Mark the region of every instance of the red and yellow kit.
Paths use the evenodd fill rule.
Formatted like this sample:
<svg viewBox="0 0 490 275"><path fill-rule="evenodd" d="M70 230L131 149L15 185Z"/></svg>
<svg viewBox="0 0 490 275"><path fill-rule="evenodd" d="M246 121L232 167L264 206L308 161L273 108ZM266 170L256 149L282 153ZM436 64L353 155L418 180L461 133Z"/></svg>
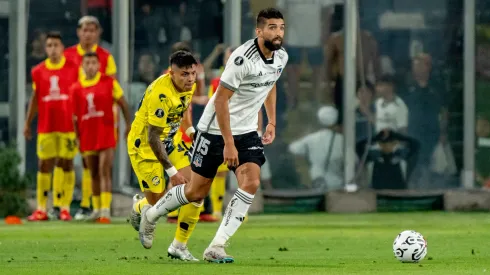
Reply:
<svg viewBox="0 0 490 275"><path fill-rule="evenodd" d="M114 58L110 52L102 47L94 45L90 51L96 53L99 59L100 65L99 71L104 75L111 76L115 76L117 72L116 64ZM83 57L87 52L82 48L80 44L77 44L66 49L64 53L65 57L71 60L80 66L79 72L80 80L83 80L84 76L84 73L81 67ZM113 108L115 128L116 142L118 133L117 129L118 125L118 105L114 104Z"/></svg>
<svg viewBox="0 0 490 275"><path fill-rule="evenodd" d="M79 132L80 146L80 150L85 154L90 154L94 152L116 147L116 140L114 134L115 128L114 124L113 103L118 100L123 96L123 91L117 81L111 77L103 75L99 72L94 79L78 81L72 88L72 91L75 117L77 117L77 127Z"/></svg>
<svg viewBox="0 0 490 275"><path fill-rule="evenodd" d="M36 93L38 112L38 125L37 152L39 159L48 159L57 157L71 159L77 154L76 141L72 118L73 112L70 95L70 87L77 82L78 74L78 65L63 57L58 64L54 64L48 59L34 67L31 72L33 83L33 92Z"/></svg>

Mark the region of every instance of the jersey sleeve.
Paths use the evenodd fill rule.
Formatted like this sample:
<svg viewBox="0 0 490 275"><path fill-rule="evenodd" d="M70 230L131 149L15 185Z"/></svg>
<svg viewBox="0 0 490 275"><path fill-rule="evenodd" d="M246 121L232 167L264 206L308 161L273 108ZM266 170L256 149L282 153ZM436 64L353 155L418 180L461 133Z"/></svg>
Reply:
<svg viewBox="0 0 490 275"><path fill-rule="evenodd" d="M37 79L37 75L35 70L31 70L32 87L33 92L36 92L37 87L36 83Z"/></svg>
<svg viewBox="0 0 490 275"><path fill-rule="evenodd" d="M170 108L170 102L167 97L166 88L159 88L161 89L156 89L150 92L147 99L148 123L151 125L164 128L167 126L167 120L168 112ZM151 89L151 87L148 88Z"/></svg>
<svg viewBox="0 0 490 275"><path fill-rule="evenodd" d="M220 85L234 92L238 91L239 86L249 71L248 66L249 66L246 58L238 54L234 55L232 54L229 61L228 61L224 70L221 76Z"/></svg>
<svg viewBox="0 0 490 275"><path fill-rule="evenodd" d="M113 76L117 73L117 69L115 61L113 56L111 55L110 54L107 61L107 65L105 74L108 76Z"/></svg>
<svg viewBox="0 0 490 275"><path fill-rule="evenodd" d="M117 80L113 80L113 96L114 100L118 100L125 95L120 85Z"/></svg>

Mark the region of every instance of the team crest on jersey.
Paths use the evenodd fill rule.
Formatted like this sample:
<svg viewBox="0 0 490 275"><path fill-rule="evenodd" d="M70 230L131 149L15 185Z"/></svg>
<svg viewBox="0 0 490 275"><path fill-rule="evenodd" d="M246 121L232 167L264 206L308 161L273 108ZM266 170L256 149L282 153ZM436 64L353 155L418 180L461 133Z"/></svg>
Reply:
<svg viewBox="0 0 490 275"><path fill-rule="evenodd" d="M239 56L235 58L234 63L235 65L240 66L244 63L244 61L243 57Z"/></svg>
<svg viewBox="0 0 490 275"><path fill-rule="evenodd" d="M152 182L154 186L157 186L160 182L160 180L158 176L154 176L152 179Z"/></svg>
<svg viewBox="0 0 490 275"><path fill-rule="evenodd" d="M193 162L194 166L199 167L203 166L202 165L203 156L200 154L195 154L193 157Z"/></svg>
<svg viewBox="0 0 490 275"><path fill-rule="evenodd" d="M163 109L157 109L155 113L155 117L156 116L159 118L163 118L165 113L164 113Z"/></svg>
<svg viewBox="0 0 490 275"><path fill-rule="evenodd" d="M280 69L277 69L277 75L280 75L282 72L282 68L278 68Z"/></svg>

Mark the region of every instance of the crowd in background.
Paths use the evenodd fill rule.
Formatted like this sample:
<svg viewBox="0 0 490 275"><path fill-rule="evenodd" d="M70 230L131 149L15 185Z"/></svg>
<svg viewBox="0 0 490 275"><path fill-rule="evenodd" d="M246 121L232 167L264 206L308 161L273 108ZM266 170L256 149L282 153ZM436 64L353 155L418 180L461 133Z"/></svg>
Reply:
<svg viewBox="0 0 490 275"><path fill-rule="evenodd" d="M382 189L429 188L443 188L457 185L456 172L461 166L462 138L462 61L462 1L438 1L414 2L383 0L374 6L359 0L360 29L357 74L356 143L359 175L358 179L343 179L343 101L344 55L343 0L242 0L242 41L253 38L255 12L266 6L277 6L285 14L287 27L284 45L290 57L286 74L278 83L278 119L277 138L274 145L265 149L270 166L271 182L266 188L287 189L319 188L328 190L342 188L345 181ZM126 93L134 112L145 87L168 67L168 56L171 45L180 41L187 42L204 65L206 83L220 74L223 67L223 53L229 45L223 45L223 0L135 0L131 20L131 85ZM76 21L84 14L96 15L102 24L103 32L100 44L110 50L112 43L112 0L65 1L59 0L30 0L29 5L28 38L26 66L27 72L36 64L45 59L43 47L46 31L56 29L63 33L65 45L76 44ZM7 87L7 41L0 43L0 99L8 100ZM27 145L27 171L36 171L35 143L35 139ZM195 105L193 111L194 121L199 118L203 105ZM300 147L301 143L319 133L321 138ZM0 34L7 36L8 29L0 18ZM334 115L339 118L334 122L324 118L325 114ZM326 110L324 106L335 106L337 111Z"/></svg>

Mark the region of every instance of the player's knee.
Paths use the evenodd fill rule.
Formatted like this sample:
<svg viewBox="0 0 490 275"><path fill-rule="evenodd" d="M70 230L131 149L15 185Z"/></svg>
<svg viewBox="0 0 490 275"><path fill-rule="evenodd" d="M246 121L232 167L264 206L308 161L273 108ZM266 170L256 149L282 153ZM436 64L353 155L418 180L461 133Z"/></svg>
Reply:
<svg viewBox="0 0 490 275"><path fill-rule="evenodd" d="M46 159L42 160L39 160L38 167L39 165L39 171L42 173L50 173L52 172L55 165L55 159Z"/></svg>
<svg viewBox="0 0 490 275"><path fill-rule="evenodd" d="M260 181L259 179L255 179L253 180L247 180L240 184L240 189L241 189L251 194L255 194L258 189L260 185Z"/></svg>
<svg viewBox="0 0 490 275"><path fill-rule="evenodd" d="M186 197L189 202L199 202L204 200L207 195L209 191L209 188L196 188L191 184L186 184L184 192Z"/></svg>
<svg viewBox="0 0 490 275"><path fill-rule="evenodd" d="M74 168L73 160L69 159L59 159L58 162L57 166L62 168L65 172L69 172L73 170Z"/></svg>

